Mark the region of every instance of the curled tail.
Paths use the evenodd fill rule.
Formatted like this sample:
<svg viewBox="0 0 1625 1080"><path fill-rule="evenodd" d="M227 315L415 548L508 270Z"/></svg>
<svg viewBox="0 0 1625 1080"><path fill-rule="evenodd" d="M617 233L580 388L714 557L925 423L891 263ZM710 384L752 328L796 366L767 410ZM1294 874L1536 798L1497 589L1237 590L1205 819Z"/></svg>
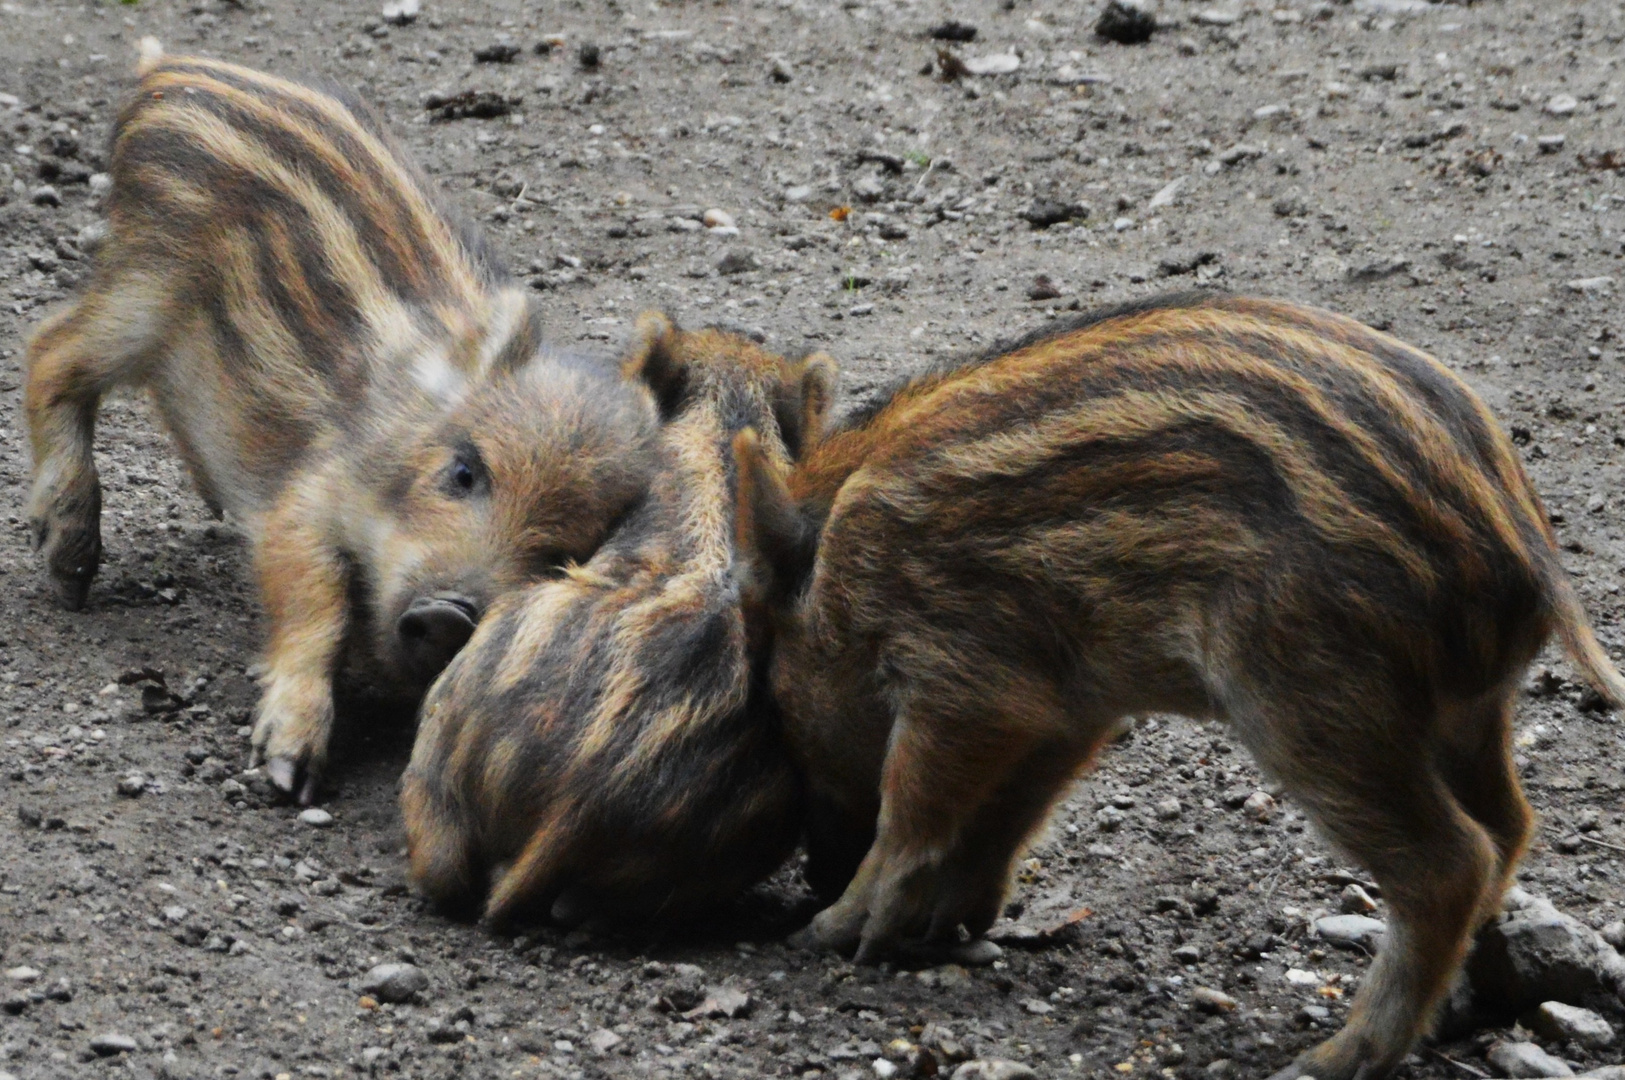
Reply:
<svg viewBox="0 0 1625 1080"><path fill-rule="evenodd" d="M1580 670L1586 682L1604 698L1611 707L1617 709L1625 707L1625 680L1596 637L1576 592L1559 565L1549 585L1552 591L1558 632L1567 654Z"/></svg>
<svg viewBox="0 0 1625 1080"><path fill-rule="evenodd" d="M140 40L138 48L138 56L135 70L138 77L143 77L156 67L163 57L163 48L159 39L153 36L145 36Z"/></svg>

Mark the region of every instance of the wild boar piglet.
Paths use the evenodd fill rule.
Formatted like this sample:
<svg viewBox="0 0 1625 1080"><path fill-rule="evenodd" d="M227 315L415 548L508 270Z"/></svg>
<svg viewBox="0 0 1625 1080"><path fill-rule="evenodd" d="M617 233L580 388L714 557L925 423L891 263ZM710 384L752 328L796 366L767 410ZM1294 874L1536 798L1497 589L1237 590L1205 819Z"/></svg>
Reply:
<svg viewBox="0 0 1625 1080"><path fill-rule="evenodd" d="M1476 928L1497 908L1532 822L1508 748L1517 688L1527 664L1555 632L1586 679L1616 705L1625 685L1596 640L1562 565L1547 517L1508 439L1479 399L1440 363L1391 337L1331 313L1260 299L1191 295L1150 301L1050 328L975 362L921 376L835 427L790 471L741 447L741 558L753 550L774 630L771 683L808 788L813 879L840 899L814 919L805 940L874 959L904 942L952 941L959 927L982 934L999 914L1013 860L1069 783L1126 715L1155 710L1222 719L1340 849L1369 868L1392 912L1387 943L1360 987L1345 1027L1278 1075L1338 1080L1382 1075L1400 1062L1426 1027Z"/></svg>
<svg viewBox="0 0 1625 1080"><path fill-rule="evenodd" d="M419 694L463 643L492 599L592 550L644 491L656 416L646 388L623 381L614 366L546 352L533 302L494 264L477 235L439 207L428 185L367 106L341 91L315 88L229 64L163 55L148 38L136 88L112 135L109 233L85 295L41 324L28 345L26 407L35 467L28 513L33 542L65 607L83 607L101 558L100 489L91 443L100 399L117 384L145 387L207 503L239 524L251 542L270 626L264 684L251 742L274 782L308 802L325 759L333 713L333 677L349 642L384 686Z"/></svg>
<svg viewBox="0 0 1625 1080"><path fill-rule="evenodd" d="M780 865L799 830L799 788L777 720L760 686L735 555L733 437L748 426L760 434L755 452L781 467L818 431L831 396L835 366L824 356L785 361L740 336L717 330L679 331L662 315L643 316L624 366L651 385L665 415L649 497L584 565L497 601L467 646L430 689L402 793L413 879L443 909L469 914L481 909L496 922L550 913L568 923L594 914L679 918L726 900Z"/></svg>

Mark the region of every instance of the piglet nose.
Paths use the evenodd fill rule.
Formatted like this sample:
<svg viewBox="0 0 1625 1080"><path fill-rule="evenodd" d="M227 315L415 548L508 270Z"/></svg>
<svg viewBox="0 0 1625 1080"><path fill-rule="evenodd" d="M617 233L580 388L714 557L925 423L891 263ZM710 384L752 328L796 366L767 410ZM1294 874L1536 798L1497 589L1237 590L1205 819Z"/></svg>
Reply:
<svg viewBox="0 0 1625 1080"><path fill-rule="evenodd" d="M415 674L426 681L438 674L451 660L472 635L479 617L479 610L471 599L450 593L417 598L400 617L397 627L406 660Z"/></svg>

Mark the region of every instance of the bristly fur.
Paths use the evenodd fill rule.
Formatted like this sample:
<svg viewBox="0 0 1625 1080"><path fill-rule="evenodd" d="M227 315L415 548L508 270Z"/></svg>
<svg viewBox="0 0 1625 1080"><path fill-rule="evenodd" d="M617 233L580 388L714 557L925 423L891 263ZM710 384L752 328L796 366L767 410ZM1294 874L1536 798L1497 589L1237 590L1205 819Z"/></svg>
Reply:
<svg viewBox="0 0 1625 1080"><path fill-rule="evenodd" d="M644 489L655 422L651 396L610 367L544 356L534 302L490 258L476 232L439 206L431 188L370 109L352 96L205 59L167 56L152 40L142 45L138 86L119 116L111 141L110 233L85 296L43 322L29 343L27 407L35 465L30 521L60 599L71 608L84 604L100 558L99 485L90 448L100 398L117 384L147 387L207 503L239 521L252 539L271 627L266 680L253 742L274 780L308 799L325 756L332 711L331 682L342 640L363 640L380 683L420 690L434 673L406 660L396 622L415 599L451 595L470 612L569 558L585 558ZM352 586L367 594L372 621L350 636ZM467 468L465 489L447 481L458 467Z"/></svg>
<svg viewBox="0 0 1625 1080"><path fill-rule="evenodd" d="M761 433L756 452L781 465L820 430L831 393L834 366L824 357L785 362L738 336L710 329L684 334L653 313L639 320L639 338L625 364L648 382L668 419L661 432L658 464L648 498L585 566L501 600L429 693L401 797L414 881L446 911L470 913L482 907L495 923L552 912L568 921L584 913L678 919L728 899L778 866L793 845L799 828L799 790L772 704L759 683L735 555L733 439L747 426Z"/></svg>
<svg viewBox="0 0 1625 1080"><path fill-rule="evenodd" d="M1392 910L1389 942L1361 987L1347 1027L1282 1074L1340 1080L1384 1074L1409 1052L1458 967L1472 932L1494 909L1530 834L1530 817L1510 755L1511 716L1522 671L1554 631L1591 683L1617 706L1625 685L1594 637L1562 566L1545 513L1507 438L1482 403L1437 361L1393 338L1331 313L1266 300L1215 295L1138 303L1028 336L1001 353L916 378L830 432L789 474L744 453L741 504L775 620L771 681L809 790L813 880L841 898L813 922L809 940L875 957L907 940L950 941L959 925L980 934L998 915L1013 860L1063 788L1125 715L1156 710L1223 719L1343 850L1369 867Z"/></svg>

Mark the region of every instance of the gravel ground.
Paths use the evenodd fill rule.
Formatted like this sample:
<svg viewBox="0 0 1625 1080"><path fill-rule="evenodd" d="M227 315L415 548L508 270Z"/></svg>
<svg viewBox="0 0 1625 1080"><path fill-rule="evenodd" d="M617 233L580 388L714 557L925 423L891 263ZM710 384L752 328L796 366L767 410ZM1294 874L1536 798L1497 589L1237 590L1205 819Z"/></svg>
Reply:
<svg viewBox="0 0 1625 1080"><path fill-rule="evenodd" d="M778 943L809 910L792 869L707 926L664 937L639 928L500 938L432 916L407 892L393 787L410 743L410 708L357 699L323 816L276 804L245 765L253 667L263 630L239 537L207 515L142 401L108 402L98 437L108 555L87 612L56 611L26 549L22 518L28 466L19 397L23 335L83 278L104 143L140 37L294 75L323 75L360 89L539 291L558 342L610 349L644 307L752 328L781 349L826 348L843 360L848 402L916 362L985 345L1070 310L1195 284L1284 296L1345 311L1432 350L1485 395L1523 449L1604 643L1621 655L1620 449L1625 439L1615 275L1622 252L1621 6L1615 2L1492 0L1477 4L1165 1L1150 43L1120 46L1093 34L1098 0L680 2L428 0L415 24L386 26L370 3L8 0L0 4L0 919L0 1078L131 1076L886 1076L923 1066L894 1040L927 1046L937 1064L975 1055L1023 1061L1043 1077L1148 1075L1213 1080L1272 1072L1339 1023L1368 958L1318 940L1312 919L1365 904L1346 887L1359 882L1216 726L1148 719L1079 784L1024 864L1002 936L1007 955L989 969L862 969ZM1519 720L1520 768L1543 821L1522 884L1595 928L1622 917L1619 722L1590 711L1555 658L1534 674ZM1457 1033L1407 1061L1403 1076L1505 1076L1504 1027ZM437 121L424 104L478 90L506 116ZM1540 1039L1579 1071L1618 1060L1620 1051ZM362 987L380 963L410 963L422 974ZM926 31L953 19L977 32L971 42L933 40ZM1583 1003L1618 1025L1618 1000L1598 994Z"/></svg>

